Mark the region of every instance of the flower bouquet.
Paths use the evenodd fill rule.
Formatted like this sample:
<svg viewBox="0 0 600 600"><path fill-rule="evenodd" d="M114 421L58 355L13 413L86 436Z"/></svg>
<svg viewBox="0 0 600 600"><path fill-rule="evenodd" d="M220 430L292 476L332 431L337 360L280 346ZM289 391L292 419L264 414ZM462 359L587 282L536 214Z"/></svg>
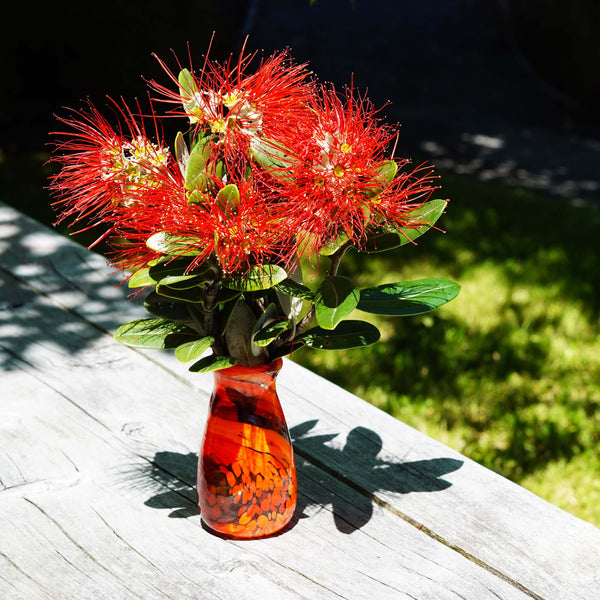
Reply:
<svg viewBox="0 0 600 600"><path fill-rule="evenodd" d="M215 372L215 384L198 475L200 513L209 527L223 534L246 538L267 535L285 526L295 510L296 482L289 436L273 384L283 357L303 346L328 350L366 346L380 339L375 325L352 317L355 310L381 315L406 316L433 310L458 295L459 285L441 278L389 283L363 289L337 271L347 251L375 253L409 244L432 227L445 210L448 201L430 198L436 187L431 167L408 169L409 161L392 155L396 129L381 122L373 105L351 87L340 94L333 86L320 85L304 65L295 65L284 51L263 59L242 53L237 60L219 63L206 59L199 71L180 67L175 74L159 59L171 85L150 81L150 110L113 100L114 125L92 105L59 120L70 129L59 133L54 158L62 167L50 182L60 220L102 229L97 241L108 240L111 262L126 273L128 286L144 294L144 305L151 317L123 324L115 333L116 341L138 348L169 349L195 373ZM178 116L183 123L171 149L163 140L163 127ZM160 103L167 109L160 116L155 109Z"/></svg>

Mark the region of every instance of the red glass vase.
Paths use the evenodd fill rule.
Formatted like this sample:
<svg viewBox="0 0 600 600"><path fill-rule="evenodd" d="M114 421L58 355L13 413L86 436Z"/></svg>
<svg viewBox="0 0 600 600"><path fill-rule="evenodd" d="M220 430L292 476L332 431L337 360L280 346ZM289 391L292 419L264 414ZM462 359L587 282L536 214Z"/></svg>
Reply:
<svg viewBox="0 0 600 600"><path fill-rule="evenodd" d="M213 373L215 378L209 413L198 465L197 489L199 506L202 519L209 528L223 536L239 538L254 538L267 536L281 530L292 518L296 503L296 475L293 451L287 426L276 390L275 379L282 366L282 359L278 359L269 364L257 367L232 367Z"/></svg>

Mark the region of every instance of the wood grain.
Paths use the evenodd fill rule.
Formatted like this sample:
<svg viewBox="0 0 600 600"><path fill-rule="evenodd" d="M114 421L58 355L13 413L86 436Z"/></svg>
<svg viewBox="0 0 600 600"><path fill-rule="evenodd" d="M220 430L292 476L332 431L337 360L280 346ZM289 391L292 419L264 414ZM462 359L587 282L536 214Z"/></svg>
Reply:
<svg viewBox="0 0 600 600"><path fill-rule="evenodd" d="M138 302L126 302L127 291L103 260L8 208L0 205L0 365L0 598L244 598L261 592L277 598L560 599L600 598L600 530L562 511L288 360L277 384L296 445L300 493L299 509L288 532L270 539L242 543L215 537L203 529L195 508L194 471L212 383L212 376L192 374L169 354L140 352L116 344L110 335L120 323L143 314Z"/></svg>

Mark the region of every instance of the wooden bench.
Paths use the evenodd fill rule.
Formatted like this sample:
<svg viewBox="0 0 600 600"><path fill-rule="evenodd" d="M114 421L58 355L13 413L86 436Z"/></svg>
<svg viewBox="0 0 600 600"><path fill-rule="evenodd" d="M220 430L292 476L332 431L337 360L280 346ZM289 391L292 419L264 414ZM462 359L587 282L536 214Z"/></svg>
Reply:
<svg viewBox="0 0 600 600"><path fill-rule="evenodd" d="M203 528L195 504L195 466L212 384L212 375L192 375L171 354L133 350L113 342L112 333L120 323L144 314L139 301L126 302L127 286L114 287L121 277L106 266L106 261L6 206L0 206L0 360L0 599L171 599L228 598L468 599L594 600L600 597L600 531L286 359L277 385L296 446L300 505L289 529L276 537L252 541L229 541L212 535Z"/></svg>

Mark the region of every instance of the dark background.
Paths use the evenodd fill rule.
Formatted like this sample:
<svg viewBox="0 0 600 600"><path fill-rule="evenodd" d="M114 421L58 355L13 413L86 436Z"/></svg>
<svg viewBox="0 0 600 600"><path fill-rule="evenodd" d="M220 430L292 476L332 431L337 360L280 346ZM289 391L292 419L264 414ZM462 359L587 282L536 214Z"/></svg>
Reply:
<svg viewBox="0 0 600 600"><path fill-rule="evenodd" d="M342 86L353 80L379 106L391 100L384 113L390 121L402 123L398 153L435 162L437 168L485 180L506 182L536 189L576 202L600 202L600 136L598 122L600 55L594 23L600 23L600 10L595 0L485 0L428 0L424 3L405 0L251 0L181 0L177 3L108 1L89 3L55 0L49 3L12 3L12 17L4 17L0 46L2 93L0 99L0 198L45 221L50 219L47 194L42 190L50 168L42 166L48 154L48 132L56 127L53 115L65 106L76 107L87 97L101 107L107 95L131 99L147 95L144 78L165 78L151 52L155 52L174 66L171 49L187 63L187 43L197 66L215 31L211 57L221 60L238 51L249 34L248 49L270 52L289 46L298 62L308 61L320 79Z"/></svg>

